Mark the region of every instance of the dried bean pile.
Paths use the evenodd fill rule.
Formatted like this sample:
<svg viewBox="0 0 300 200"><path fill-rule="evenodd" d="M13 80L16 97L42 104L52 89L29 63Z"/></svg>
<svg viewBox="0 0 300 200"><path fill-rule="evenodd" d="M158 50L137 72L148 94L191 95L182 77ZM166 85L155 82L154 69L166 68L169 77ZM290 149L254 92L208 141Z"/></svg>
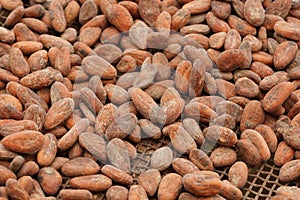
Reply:
<svg viewBox="0 0 300 200"><path fill-rule="evenodd" d="M107 200L146 199L151 198L163 200L226 199L243 199L241 189L246 185L249 167L256 167L273 158L276 165L281 167L279 178L281 183L299 180L300 172L300 70L300 0L135 0L131 1L97 0L0 0L1 17L0 42L0 200L50 200L58 198L62 200L88 200L98 193L105 193ZM168 138L170 144L154 150L147 170L135 176L131 170L139 154L135 145L150 138L153 142ZM283 186L278 188L272 200L299 199L300 188ZM214 170L229 166L228 180L222 180ZM62 188L63 177L69 178L69 188Z"/></svg>

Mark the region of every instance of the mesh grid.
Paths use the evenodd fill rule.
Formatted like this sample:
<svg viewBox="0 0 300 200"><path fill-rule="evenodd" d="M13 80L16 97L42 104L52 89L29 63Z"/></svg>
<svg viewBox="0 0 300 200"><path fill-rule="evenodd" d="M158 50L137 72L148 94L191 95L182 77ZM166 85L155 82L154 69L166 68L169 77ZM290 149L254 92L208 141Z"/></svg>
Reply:
<svg viewBox="0 0 300 200"><path fill-rule="evenodd" d="M249 171L248 180L245 186L242 190L243 194L243 199L246 200L255 199L259 200L268 199L276 194L276 189L281 186L295 186L299 187L300 185L299 181L295 182L283 183L279 181L279 174L280 168L274 165L273 159L270 159L269 161L261 165L260 167L256 168L250 168ZM224 168L226 169L219 170L221 169L215 171L221 175L221 179L227 179L228 171L229 171L229 167Z"/></svg>
<svg viewBox="0 0 300 200"><path fill-rule="evenodd" d="M138 155L137 159L133 161L132 166L132 172L134 177L138 176L141 173L145 171L150 168L150 159L155 150L159 149L160 148L169 144L171 142L165 137L160 140L152 140L148 139L144 140L140 143L137 144L136 147Z"/></svg>
<svg viewBox="0 0 300 200"><path fill-rule="evenodd" d="M281 186L300 186L300 181L296 182L282 183L280 182L278 177L280 168L274 165L272 158L269 161L256 168L250 168L247 182L245 186L242 190L243 194L243 200L261 200L270 199L270 197L276 194L276 189ZM167 137L164 137L160 140L156 140L146 139L136 145L138 156L132 163L132 174L131 174L134 179L134 184L136 184L138 175L143 172L150 168L150 160L151 156L155 150L167 145L169 145L170 141ZM222 180L228 179L228 175L229 167L224 168L219 168L214 170L220 174ZM6 19L9 13L2 9L0 12L0 26L3 26ZM60 189L66 189L70 188L69 182L71 178L63 177L63 181L62 185ZM106 200L105 193L97 193L93 195L93 200ZM171 167L163 172L162 171L162 176L168 173L173 172ZM155 200L157 198L148 198L151 200ZM57 199L60 199L57 194Z"/></svg>
<svg viewBox="0 0 300 200"><path fill-rule="evenodd" d="M0 9L0 26L3 26L7 17L9 13L9 12L3 9Z"/></svg>
<svg viewBox="0 0 300 200"><path fill-rule="evenodd" d="M243 194L243 200L262 200L269 199L276 194L277 188L281 186L300 186L300 182L281 183L278 177L280 168L274 165L273 159L270 160L258 167L253 168L249 168L249 173L247 182L244 188L241 190ZM149 169L151 156L155 150L167 145L169 145L170 141L166 136L160 140L156 140L146 139L136 145L138 156L132 163L132 174L131 174L134 179L134 184L137 184L137 178L139 174ZM226 167L222 168L217 168L215 171L220 174L222 180L228 180L228 172L231 167ZM64 177L63 182L61 189L70 188L69 183L69 178ZM105 193L98 193L94 195L94 200L105 200ZM162 172L162 176L170 172L174 172L171 167L166 170ZM150 200L154 200L157 198L150 198Z"/></svg>
<svg viewBox="0 0 300 200"><path fill-rule="evenodd" d="M248 180L245 186L242 190L244 200L254 200L252 199L258 200L269 199L276 194L277 188L281 186L295 186L300 187L300 181L296 182L282 183L279 180L279 174L280 168L275 165L272 157L270 160L258 167L249 168ZM136 175L145 170L149 169L149 165L151 156L155 149L157 149L165 145L168 145L170 141L165 138L159 142L151 140L146 140L137 145L136 147L139 153L141 153L137 160L142 160L136 162L140 164L134 166L134 169L136 169ZM222 180L228 180L228 172L231 167L227 167L223 168L217 168L215 171L219 173ZM161 174L163 175L169 172L173 172L172 169L168 169ZM145 163L147 165L142 165L141 163Z"/></svg>

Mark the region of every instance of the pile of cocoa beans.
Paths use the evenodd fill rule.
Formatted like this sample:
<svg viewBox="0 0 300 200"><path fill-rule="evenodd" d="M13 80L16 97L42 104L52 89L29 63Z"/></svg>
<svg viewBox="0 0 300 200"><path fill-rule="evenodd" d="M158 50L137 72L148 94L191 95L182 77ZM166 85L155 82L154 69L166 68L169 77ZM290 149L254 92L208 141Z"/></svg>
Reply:
<svg viewBox="0 0 300 200"><path fill-rule="evenodd" d="M86 200L97 199L96 195L102 192L107 200L132 200L141 199L178 200L226 199L237 200L243 198L242 190L247 182L249 168L257 167L272 159L275 165L280 167L279 182L283 184L299 180L300 174L300 74L300 0L294 0L79 0L0 0L0 141L0 200ZM139 174L133 174L132 167L142 152L137 151L136 145L146 140L159 141L166 137L171 143L154 150L148 166ZM274 189L272 200L299 200L300 188L283 186ZM224 167L229 167L228 180L224 180L216 171ZM68 179L67 188L62 187L64 177Z"/></svg>

